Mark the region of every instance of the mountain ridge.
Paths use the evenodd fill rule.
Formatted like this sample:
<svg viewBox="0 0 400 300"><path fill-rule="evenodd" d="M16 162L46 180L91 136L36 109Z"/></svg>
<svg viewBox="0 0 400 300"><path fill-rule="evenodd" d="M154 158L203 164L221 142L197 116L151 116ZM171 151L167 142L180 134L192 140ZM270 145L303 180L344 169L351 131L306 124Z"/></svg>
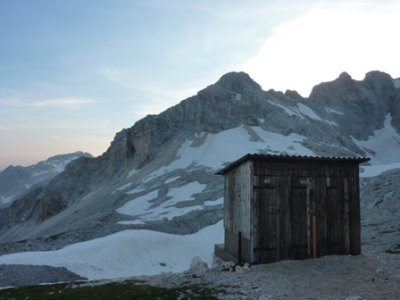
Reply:
<svg viewBox="0 0 400 300"><path fill-rule="evenodd" d="M371 154L359 142L367 139L386 124L387 116L391 115L390 124L399 134L398 122L400 111L400 90L395 87L390 75L382 72L369 72L362 81L354 81L347 73L343 73L335 80L317 85L308 98L302 98L296 91L278 92L273 90L265 91L247 74L242 72L233 72L223 75L220 80L158 115L149 115L117 133L106 152L95 158L82 158L71 163L47 185L39 188L13 203L9 208L0 210L0 241L30 240L40 238L59 247L75 241L81 241L129 228L142 228L180 234L193 233L207 225L213 224L222 218L223 180L213 174L218 168L250 151L295 154L301 152L323 156L350 156ZM204 189L200 192L175 203L173 192L184 191L192 183L200 185ZM126 215L117 212L121 207L134 200L149 207ZM150 209L157 209L173 217L165 219L145 216ZM171 208L178 212L174 215L165 203L170 203Z"/></svg>
<svg viewBox="0 0 400 300"><path fill-rule="evenodd" d="M48 181L63 171L68 163L80 157L92 157L91 154L79 151L77 152L52 156L45 160L25 167L21 166L14 166L10 165L0 172L0 207L8 204L34 186Z"/></svg>

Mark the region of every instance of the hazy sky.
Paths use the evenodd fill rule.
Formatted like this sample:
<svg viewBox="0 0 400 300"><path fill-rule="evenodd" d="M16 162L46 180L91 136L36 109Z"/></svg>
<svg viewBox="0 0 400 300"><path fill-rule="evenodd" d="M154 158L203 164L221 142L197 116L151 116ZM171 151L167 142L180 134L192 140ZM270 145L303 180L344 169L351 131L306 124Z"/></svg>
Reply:
<svg viewBox="0 0 400 300"><path fill-rule="evenodd" d="M106 150L117 131L130 126L145 115L158 113L188 97L210 84L229 71L245 71L265 89L285 90L294 89L307 97L314 84L335 79L342 71L347 71L354 79L362 79L367 71L380 69L396 77L400 76L400 43L398 39L400 27L400 1L263 1L167 0L0 0L0 170L10 164L27 165L57 154L80 150L99 155Z"/></svg>

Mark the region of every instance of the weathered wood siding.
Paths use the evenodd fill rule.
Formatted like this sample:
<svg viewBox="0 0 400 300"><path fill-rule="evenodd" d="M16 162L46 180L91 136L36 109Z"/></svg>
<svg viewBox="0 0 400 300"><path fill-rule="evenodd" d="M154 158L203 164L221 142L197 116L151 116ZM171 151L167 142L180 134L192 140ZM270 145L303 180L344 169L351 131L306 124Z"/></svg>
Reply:
<svg viewBox="0 0 400 300"><path fill-rule="evenodd" d="M235 168L225 176L225 189L224 194L225 216L224 220L225 228L225 250L237 257L249 261L251 253L251 247L250 243L251 239L251 231L250 200L252 196L252 162L248 161ZM239 239L239 234L241 238Z"/></svg>
<svg viewBox="0 0 400 300"><path fill-rule="evenodd" d="M287 259L301 259L332 254L361 254L360 227L359 170L357 162L342 161L266 159L261 160L255 159L243 161L225 173L225 250L240 260L252 263L261 263L277 261Z"/></svg>
<svg viewBox="0 0 400 300"><path fill-rule="evenodd" d="M305 163L297 162L284 162L254 161L254 169L255 195L252 205L253 217L253 230L254 254L252 262L270 262L285 259L301 259L313 257L313 240L316 239L316 256L331 254L360 254L360 221L358 164L309 162ZM313 236L312 219L314 215L316 221L315 236Z"/></svg>

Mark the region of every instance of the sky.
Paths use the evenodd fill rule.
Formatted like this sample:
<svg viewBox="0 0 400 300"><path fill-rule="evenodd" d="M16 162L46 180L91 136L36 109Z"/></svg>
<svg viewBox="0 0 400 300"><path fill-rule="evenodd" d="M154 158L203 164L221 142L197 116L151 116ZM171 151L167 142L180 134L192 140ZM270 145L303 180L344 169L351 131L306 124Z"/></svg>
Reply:
<svg viewBox="0 0 400 300"><path fill-rule="evenodd" d="M346 71L355 79L361 80L367 71L380 70L388 73L394 78L400 77L400 44L397 39L400 26L400 2L376 0L323 1L317 0L270 1L156 0L0 0L0 170L9 165L30 165L53 155L84 150L96 156L106 151L115 134L122 129L129 127L148 114L157 114L215 82L224 74L231 71L245 71L265 89L296 90L304 96L308 96L313 86L321 82L334 80L341 72Z"/></svg>

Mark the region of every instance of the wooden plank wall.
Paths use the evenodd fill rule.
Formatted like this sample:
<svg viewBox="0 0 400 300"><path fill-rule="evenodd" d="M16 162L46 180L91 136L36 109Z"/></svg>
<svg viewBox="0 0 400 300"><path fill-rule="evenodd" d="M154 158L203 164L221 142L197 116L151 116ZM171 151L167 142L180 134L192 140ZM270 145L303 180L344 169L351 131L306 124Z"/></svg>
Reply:
<svg viewBox="0 0 400 300"><path fill-rule="evenodd" d="M251 237L254 249L254 262L269 262L284 259L300 259L312 257L312 242L314 238L312 234L312 216L316 217L316 227L317 256L329 254L360 254L360 218L358 164L325 163L286 163L256 162L254 166L254 199L252 204L253 228Z"/></svg>
<svg viewBox="0 0 400 300"><path fill-rule="evenodd" d="M252 194L252 162L248 161L233 169L225 175L225 195L224 199L225 211L224 225L226 234L225 235L225 249L234 255L238 255L239 251L238 247L239 243L238 237L240 232L242 239L239 244L242 246L241 252L244 256L248 256L251 251L250 239L251 235L251 216L250 201Z"/></svg>

